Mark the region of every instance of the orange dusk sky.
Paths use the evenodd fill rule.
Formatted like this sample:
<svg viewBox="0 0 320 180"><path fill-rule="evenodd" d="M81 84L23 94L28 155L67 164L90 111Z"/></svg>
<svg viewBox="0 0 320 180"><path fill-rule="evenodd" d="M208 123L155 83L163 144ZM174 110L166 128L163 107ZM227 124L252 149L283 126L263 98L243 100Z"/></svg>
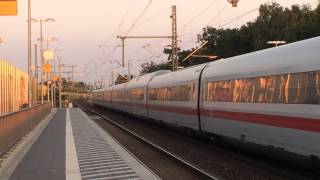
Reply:
<svg viewBox="0 0 320 180"><path fill-rule="evenodd" d="M32 0L32 17L37 18L54 18L57 22L44 24L44 36L58 38L59 42L53 42L50 47L58 50L56 55L62 59L63 63L77 65L78 73L77 78L86 81L103 78L109 83L110 79L111 67L122 74L127 71L120 68L115 64L110 64L110 59L121 61L121 55L120 40L115 37L125 32L129 29L146 7L146 11L128 35L170 35L171 31L170 8L172 2L169 0L119 0L115 1L107 0ZM208 25L225 28L230 27L238 27L249 21L254 19L258 14L258 9L259 5L271 1L259 0L241 0L236 8L232 8L230 4L225 0L177 0L173 2L177 5L178 21L179 47L186 48L195 47L196 35L201 32L202 28ZM18 16L0 16L0 37L4 40L0 47L0 57L8 60L25 70L27 65L27 13L26 0L18 0ZM131 60L131 66L134 74L138 75L140 64L147 61L147 59L157 62L166 61L167 57L163 55L162 49L171 42L167 39L161 40L153 40L149 39L137 40L130 39L126 41L126 58ZM270 2L276 2L287 8L294 4L310 4L314 9L318 3L318 0L276 0ZM33 23L32 32L34 45L39 35L39 23ZM230 24L225 25L229 20L235 17L240 16L249 11L253 12Z"/></svg>

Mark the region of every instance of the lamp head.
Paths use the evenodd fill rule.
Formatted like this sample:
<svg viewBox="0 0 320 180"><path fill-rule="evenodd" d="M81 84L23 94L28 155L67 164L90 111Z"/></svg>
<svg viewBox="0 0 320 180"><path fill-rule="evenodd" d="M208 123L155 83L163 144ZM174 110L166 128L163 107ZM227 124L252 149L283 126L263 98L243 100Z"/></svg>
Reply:
<svg viewBox="0 0 320 180"><path fill-rule="evenodd" d="M48 18L43 21L45 22L51 22L49 21L53 22L56 22L56 20L52 18Z"/></svg>

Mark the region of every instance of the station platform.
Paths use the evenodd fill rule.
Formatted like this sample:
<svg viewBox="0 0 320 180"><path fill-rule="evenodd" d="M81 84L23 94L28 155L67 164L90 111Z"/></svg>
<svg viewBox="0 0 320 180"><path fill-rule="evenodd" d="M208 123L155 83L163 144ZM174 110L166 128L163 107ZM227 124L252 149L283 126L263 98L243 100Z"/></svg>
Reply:
<svg viewBox="0 0 320 180"><path fill-rule="evenodd" d="M150 170L124 148L111 136L91 120L81 109L75 108L69 109L56 109L43 121L28 136L7 159L0 168L0 179L21 180L33 180L37 179L41 180L84 179L146 179L150 180L160 178Z"/></svg>

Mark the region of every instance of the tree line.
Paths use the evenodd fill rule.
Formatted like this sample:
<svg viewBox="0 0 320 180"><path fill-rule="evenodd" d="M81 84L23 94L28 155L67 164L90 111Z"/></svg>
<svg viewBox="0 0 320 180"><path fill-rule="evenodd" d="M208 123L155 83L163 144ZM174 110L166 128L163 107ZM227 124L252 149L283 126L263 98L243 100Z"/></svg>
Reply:
<svg viewBox="0 0 320 180"><path fill-rule="evenodd" d="M226 58L243 54L272 47L273 45L268 44L267 42L273 40L281 40L290 43L318 36L320 35L320 4L316 9L312 10L310 5L294 5L289 8L285 8L274 2L261 5L259 8L259 14L256 19L243 25L239 28L229 28L225 29L221 28L217 28L210 26L204 27L200 35L198 33L198 41L203 42L208 41L207 45L195 54L218 56L220 58ZM165 69L172 69L170 59L171 49L164 49L163 53L168 54L168 62L157 64L153 62L142 64L141 74L143 74ZM182 63L180 62L191 53L195 48L187 50L179 51L178 55L180 64L181 66L186 67L195 65L210 61L210 59L203 57L192 57Z"/></svg>

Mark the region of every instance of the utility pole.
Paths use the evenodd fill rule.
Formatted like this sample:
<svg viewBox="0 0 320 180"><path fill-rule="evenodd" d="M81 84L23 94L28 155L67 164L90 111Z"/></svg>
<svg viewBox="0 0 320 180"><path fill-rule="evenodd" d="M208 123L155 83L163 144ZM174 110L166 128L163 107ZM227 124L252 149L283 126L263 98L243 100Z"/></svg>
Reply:
<svg viewBox="0 0 320 180"><path fill-rule="evenodd" d="M34 54L35 58L34 56L35 60L35 66L34 70L35 68L35 73L34 73L36 81L36 85L35 90L36 88L35 93L35 99L38 104L38 81L39 83L38 78L38 58L37 60L38 55L37 53L38 51L37 44L34 45L35 51L35 56Z"/></svg>
<svg viewBox="0 0 320 180"><path fill-rule="evenodd" d="M172 8L172 12L171 16L172 22L172 53L171 57L172 61L172 69L173 71L177 70L178 66L178 51L177 30L177 24L176 9L176 5L173 5Z"/></svg>
<svg viewBox="0 0 320 180"><path fill-rule="evenodd" d="M40 45L40 50L41 66L41 73L40 71L41 75L40 74L41 82L41 104L45 103L44 102L44 91L43 87L44 83L43 81L44 79L43 64L44 66L43 51L43 40L42 42L43 36L43 22L44 21L40 20L40 40L41 38Z"/></svg>
<svg viewBox="0 0 320 180"><path fill-rule="evenodd" d="M61 89L61 84L62 86L61 79L62 79L61 76L61 60L59 57L59 63L58 61L59 65L58 67L59 71L59 79L58 83L59 89L59 108L62 108L62 104Z"/></svg>
<svg viewBox="0 0 320 180"><path fill-rule="evenodd" d="M32 74L31 70L32 62L31 58L32 58L31 50L32 46L31 35L32 37L31 30L31 0L28 0L28 103L29 107L32 107L32 95L31 86Z"/></svg>
<svg viewBox="0 0 320 180"><path fill-rule="evenodd" d="M71 79L72 83L74 80L74 67L77 67L75 66L71 66L72 71L71 69L72 74Z"/></svg>
<svg viewBox="0 0 320 180"><path fill-rule="evenodd" d="M171 36L117 36L117 38L120 38L122 42L122 67L126 66L125 65L125 57L124 59L125 55L124 57L125 53L124 54L125 50L124 52L125 44L125 40L130 38L131 39L150 39L154 38L152 39L163 38L171 38Z"/></svg>
<svg viewBox="0 0 320 180"><path fill-rule="evenodd" d="M56 106L56 102L55 104L56 100L56 79L53 78L56 78L56 58L54 58L53 61L53 74L52 78L53 84L53 96L52 94L53 98L52 96L53 100L52 99L54 106L55 108Z"/></svg>
<svg viewBox="0 0 320 180"><path fill-rule="evenodd" d="M112 69L111 76L112 84L111 84L113 87L114 83L114 71Z"/></svg>
<svg viewBox="0 0 320 180"><path fill-rule="evenodd" d="M59 69L59 78L61 78L61 73L66 73L67 75L67 91L70 91L69 86L70 80L74 81L73 80L74 76L74 68L78 67L74 65L61 64L59 59L59 65L57 66L54 65L54 67L53 65L54 69L53 73L57 73L55 71L55 67L58 67ZM71 71L61 72L61 68L69 68L73 69ZM71 77L71 79L69 78ZM71 76L70 75L71 73Z"/></svg>
<svg viewBox="0 0 320 180"><path fill-rule="evenodd" d="M117 36L117 38L120 38L122 42L122 67L126 66L125 65L125 40L128 38L171 38L172 42L172 62L173 70L176 70L178 66L178 44L177 37L178 39L177 32L177 22L176 9L176 5L172 5L172 13L170 17L172 20L172 35L170 36ZM129 71L128 69L128 77L130 76ZM129 61L128 64L129 66Z"/></svg>
<svg viewBox="0 0 320 180"><path fill-rule="evenodd" d="M124 48L125 48L124 41L129 38L140 39L148 39L152 38L150 39L166 38L171 38L171 36L117 36L117 38L120 38L122 42L122 67L125 67ZM129 73L130 68L128 67L128 79L130 79L130 74L129 76L130 71ZM128 65L129 67L129 59L128 61Z"/></svg>
<svg viewBox="0 0 320 180"><path fill-rule="evenodd" d="M41 64L40 73L41 89L41 104L43 104L44 100L44 90L43 88L44 84L43 79L44 81L45 74L43 70L44 61L43 54L44 50L43 52L43 39L44 41L43 34L43 23L51 22L49 21L55 22L55 20L51 18L43 19L37 19L31 18L31 22L39 22L40 26L40 39L39 37L40 43L40 58Z"/></svg>
<svg viewBox="0 0 320 180"><path fill-rule="evenodd" d="M120 38L122 42L122 67L126 66L125 65L124 58L125 60L125 43L124 45L126 37L124 36L120 37L119 35L117 38Z"/></svg>

